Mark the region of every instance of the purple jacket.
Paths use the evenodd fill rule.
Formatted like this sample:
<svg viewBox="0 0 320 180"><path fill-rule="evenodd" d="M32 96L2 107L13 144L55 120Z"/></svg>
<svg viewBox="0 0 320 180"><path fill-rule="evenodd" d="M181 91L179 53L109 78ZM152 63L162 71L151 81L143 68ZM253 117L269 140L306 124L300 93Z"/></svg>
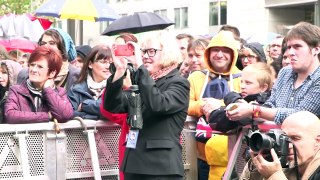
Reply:
<svg viewBox="0 0 320 180"><path fill-rule="evenodd" d="M48 113L50 111L53 118L55 118L60 122L65 122L73 118L73 109L67 97L67 91L63 88L51 89L53 88L47 88L43 90L42 105L39 107L37 112L35 112L35 107L33 98L30 92L27 87L26 82L10 87L9 94L6 102L4 107L5 119L6 123L15 124L34 123L47 122L51 120Z"/></svg>

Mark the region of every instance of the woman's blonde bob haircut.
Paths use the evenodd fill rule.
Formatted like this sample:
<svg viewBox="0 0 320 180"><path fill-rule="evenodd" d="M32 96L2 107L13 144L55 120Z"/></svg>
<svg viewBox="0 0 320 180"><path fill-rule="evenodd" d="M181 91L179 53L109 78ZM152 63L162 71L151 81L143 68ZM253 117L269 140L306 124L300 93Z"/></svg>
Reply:
<svg viewBox="0 0 320 180"><path fill-rule="evenodd" d="M181 53L175 38L175 36L173 36L169 33L165 31L159 31L155 32L149 32L141 42L141 49L152 48L147 45L154 43L159 43L160 45L161 51L157 51L157 55L159 53L161 54L161 58L160 63L162 65L162 69L173 65L177 65L181 63L183 61Z"/></svg>

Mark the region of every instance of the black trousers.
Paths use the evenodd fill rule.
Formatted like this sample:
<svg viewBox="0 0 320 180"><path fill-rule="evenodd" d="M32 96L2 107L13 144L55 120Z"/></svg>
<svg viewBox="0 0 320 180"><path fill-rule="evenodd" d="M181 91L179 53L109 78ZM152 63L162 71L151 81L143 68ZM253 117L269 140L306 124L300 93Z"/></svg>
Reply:
<svg viewBox="0 0 320 180"><path fill-rule="evenodd" d="M183 176L182 178L180 175L152 175L138 174L128 173L124 173L124 179L127 180L183 180Z"/></svg>

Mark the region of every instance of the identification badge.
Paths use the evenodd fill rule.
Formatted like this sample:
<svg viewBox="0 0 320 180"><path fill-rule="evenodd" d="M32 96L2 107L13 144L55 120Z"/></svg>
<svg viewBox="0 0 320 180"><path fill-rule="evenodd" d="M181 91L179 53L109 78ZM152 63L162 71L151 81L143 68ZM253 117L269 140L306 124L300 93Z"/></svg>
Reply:
<svg viewBox="0 0 320 180"><path fill-rule="evenodd" d="M140 130L130 130L127 137L127 142L126 147L129 148L135 149L136 147L138 137L139 131Z"/></svg>

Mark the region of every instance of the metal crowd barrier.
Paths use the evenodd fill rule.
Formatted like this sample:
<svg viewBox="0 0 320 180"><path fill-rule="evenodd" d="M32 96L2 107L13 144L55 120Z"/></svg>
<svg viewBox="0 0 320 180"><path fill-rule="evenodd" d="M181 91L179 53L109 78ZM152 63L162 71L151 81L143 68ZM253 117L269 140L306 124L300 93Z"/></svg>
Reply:
<svg viewBox="0 0 320 180"><path fill-rule="evenodd" d="M59 124L60 128L60 133L55 132L55 127L54 122L30 124L0 124L0 179L25 179L54 180L75 179L79 180L84 179L99 179L116 180L119 178L118 173L118 140L120 133L120 127L114 123L101 121L85 120L82 123L78 120L70 120L69 122ZM189 131L184 130L181 137L185 175L184 179L189 180L197 179L196 148L194 138L194 134Z"/></svg>

